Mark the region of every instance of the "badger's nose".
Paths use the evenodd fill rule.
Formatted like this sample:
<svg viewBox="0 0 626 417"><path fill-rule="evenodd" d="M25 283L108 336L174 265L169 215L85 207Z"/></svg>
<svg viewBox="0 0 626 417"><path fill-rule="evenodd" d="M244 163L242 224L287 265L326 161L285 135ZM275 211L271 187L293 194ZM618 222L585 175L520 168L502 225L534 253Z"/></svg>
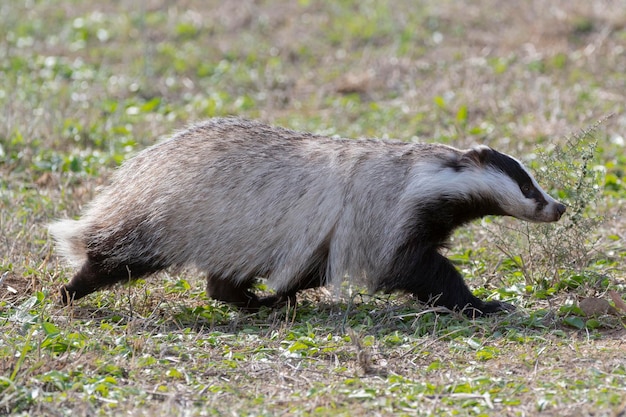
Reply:
<svg viewBox="0 0 626 417"><path fill-rule="evenodd" d="M566 211L566 207L564 204L558 203L556 206L556 210L558 217L559 220Z"/></svg>

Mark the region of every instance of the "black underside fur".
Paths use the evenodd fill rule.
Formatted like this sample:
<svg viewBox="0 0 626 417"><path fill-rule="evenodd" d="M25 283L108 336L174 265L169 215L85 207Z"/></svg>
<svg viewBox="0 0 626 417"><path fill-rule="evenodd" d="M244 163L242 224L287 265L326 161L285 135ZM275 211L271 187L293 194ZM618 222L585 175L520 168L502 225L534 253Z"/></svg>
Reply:
<svg viewBox="0 0 626 417"><path fill-rule="evenodd" d="M424 303L436 306L443 306L451 310L461 311L473 317L505 310L511 310L512 306L498 301L484 302L473 295L465 283L461 275L449 260L439 253L437 247L420 245L417 240L407 243L398 249L395 258L385 276L380 279L377 291L391 292L400 291L411 293ZM237 285L227 277L207 277L207 294L215 299L229 303L249 312L253 312L264 306L269 307L277 307L288 303L295 305L297 291L326 285L325 273L328 256L327 246L316 252L313 262L294 279L292 287L273 296L261 298L250 290L254 282L255 276ZM86 262L69 283L61 288L61 302L65 305L97 290L114 284L139 278L165 268L168 265L130 263L111 268L105 268L97 261L91 259Z"/></svg>

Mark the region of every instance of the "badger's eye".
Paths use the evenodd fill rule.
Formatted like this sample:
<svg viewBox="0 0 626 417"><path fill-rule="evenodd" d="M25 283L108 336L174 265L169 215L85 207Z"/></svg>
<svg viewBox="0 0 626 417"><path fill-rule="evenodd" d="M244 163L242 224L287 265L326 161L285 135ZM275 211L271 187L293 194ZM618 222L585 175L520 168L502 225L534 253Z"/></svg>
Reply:
<svg viewBox="0 0 626 417"><path fill-rule="evenodd" d="M527 183L524 184L520 186L522 193L526 196L528 196L532 189L532 188L531 184Z"/></svg>

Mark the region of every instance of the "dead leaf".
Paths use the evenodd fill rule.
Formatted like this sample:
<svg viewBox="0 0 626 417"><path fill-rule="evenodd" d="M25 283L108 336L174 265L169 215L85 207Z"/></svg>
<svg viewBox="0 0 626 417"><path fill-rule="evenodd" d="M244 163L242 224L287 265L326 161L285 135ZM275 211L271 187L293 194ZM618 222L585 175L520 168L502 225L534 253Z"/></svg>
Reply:
<svg viewBox="0 0 626 417"><path fill-rule="evenodd" d="M580 308L586 316L598 316L607 314L611 313L611 310L614 310L607 300L601 298L593 297L583 298L579 303Z"/></svg>
<svg viewBox="0 0 626 417"><path fill-rule="evenodd" d="M370 71L355 73L348 73L340 79L335 88L336 92L343 94L358 93L362 94L367 92L370 89L375 76L374 70L368 70Z"/></svg>
<svg viewBox="0 0 626 417"><path fill-rule="evenodd" d="M35 183L38 187L42 188L46 188L53 187L58 185L58 179L54 175L49 172L44 172L35 182Z"/></svg>
<svg viewBox="0 0 626 417"><path fill-rule="evenodd" d="M616 291L611 290L608 293L615 305L618 310L621 310L626 313L626 304L621 297Z"/></svg>

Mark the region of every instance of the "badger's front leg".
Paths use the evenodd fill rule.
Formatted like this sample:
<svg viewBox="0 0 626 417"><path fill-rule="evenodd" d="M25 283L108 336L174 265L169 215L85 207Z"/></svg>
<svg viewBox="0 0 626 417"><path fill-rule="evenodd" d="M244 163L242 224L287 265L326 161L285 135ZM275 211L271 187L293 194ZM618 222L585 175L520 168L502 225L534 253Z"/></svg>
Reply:
<svg viewBox="0 0 626 417"><path fill-rule="evenodd" d="M208 296L216 300L231 304L245 311L252 312L257 312L262 305L258 296L249 289L253 283L253 279L248 280L241 283L235 283L230 279L225 279L214 276L207 276L206 292Z"/></svg>
<svg viewBox="0 0 626 417"><path fill-rule="evenodd" d="M379 288L387 291L402 290L414 294L420 301L437 306L444 306L452 310L462 311L471 318L500 311L510 311L514 309L512 305L498 301L485 302L474 296L465 283L462 276L450 261L442 255L434 248L415 248L411 250L407 250L398 256L394 264L393 271Z"/></svg>

